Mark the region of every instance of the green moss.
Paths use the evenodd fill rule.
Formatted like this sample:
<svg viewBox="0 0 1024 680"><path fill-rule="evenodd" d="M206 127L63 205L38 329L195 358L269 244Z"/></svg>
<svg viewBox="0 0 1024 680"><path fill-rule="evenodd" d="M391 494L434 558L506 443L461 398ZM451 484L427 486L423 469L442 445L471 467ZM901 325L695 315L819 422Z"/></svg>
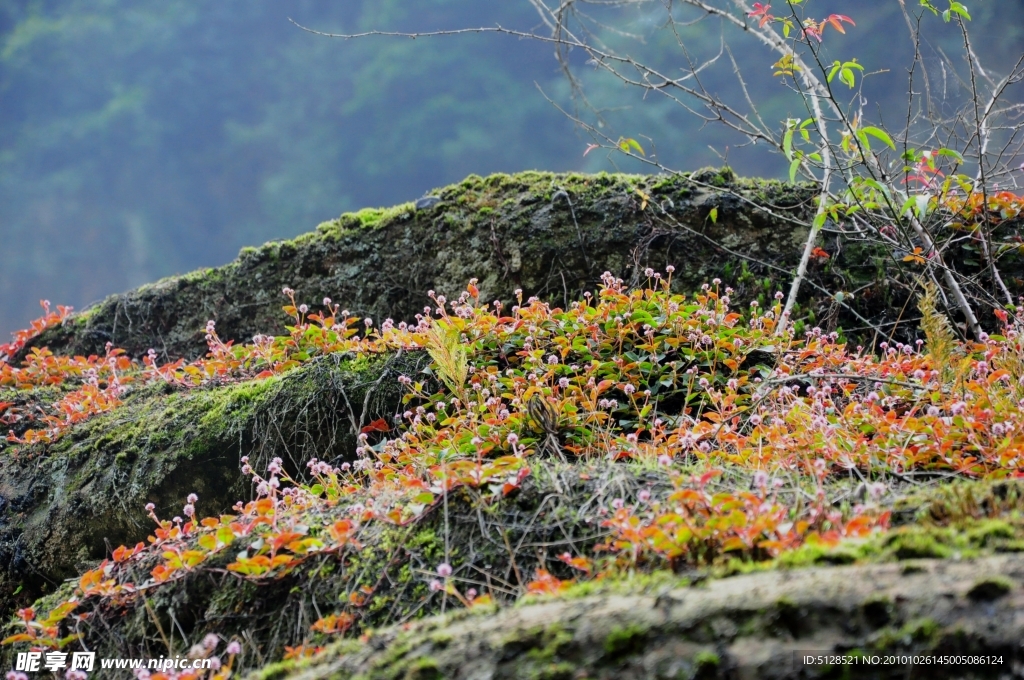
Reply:
<svg viewBox="0 0 1024 680"><path fill-rule="evenodd" d="M983 547L988 547L1000 544L1004 541L1011 540L1017 537L1017 531L1013 525L1003 519L992 519L979 522L967 530L967 537L970 543Z"/></svg>
<svg viewBox="0 0 1024 680"><path fill-rule="evenodd" d="M603 647L607 656L613 659L633 654L641 650L648 633L647 628L636 624L630 624L624 627L613 629L604 640Z"/></svg>
<svg viewBox="0 0 1024 680"><path fill-rule="evenodd" d="M942 627L933 619L925 617L911 620L906 623L899 629L886 628L879 632L875 639L874 647L879 650L910 647L915 646L922 646L926 648L937 641Z"/></svg>
<svg viewBox="0 0 1024 680"><path fill-rule="evenodd" d="M408 665L404 676L406 680L439 680L443 677L437 661L429 657L420 657Z"/></svg>
<svg viewBox="0 0 1024 680"><path fill-rule="evenodd" d="M257 671L253 676L253 680L282 680L301 668L295 660L288 660L273 663Z"/></svg>
<svg viewBox="0 0 1024 680"><path fill-rule="evenodd" d="M646 573L632 573L624 575L609 575L599 580L585 580L573 584L557 595L558 599L576 599L601 595L616 594L642 594L659 593L675 587L685 587L690 584L690 580L679 576L671 571L662 569ZM551 596L522 598L516 606L524 606L542 601Z"/></svg>
<svg viewBox="0 0 1024 680"><path fill-rule="evenodd" d="M1014 539L1012 540L1002 541L995 546L995 551L1000 552L1009 553L1024 552L1024 539Z"/></svg>
<svg viewBox="0 0 1024 680"><path fill-rule="evenodd" d="M915 642L929 642L934 640L937 636L941 628L939 624L934 620L930 618L919 618L911 621L904 625L900 632L902 636L908 637Z"/></svg>
<svg viewBox="0 0 1024 680"><path fill-rule="evenodd" d="M523 663L529 663L535 667L552 662L561 651L572 642L573 636L558 623L547 626L533 626L528 628L515 630L502 638L498 645L501 650L503 658L511 659L516 658L523 658Z"/></svg>
<svg viewBox="0 0 1024 680"><path fill-rule="evenodd" d="M809 544L792 551L783 554L776 560L775 565L786 568L797 568L821 565L845 565L868 559L877 553L877 549L872 543L859 540L842 541L838 546L823 546L819 544Z"/></svg>
<svg viewBox="0 0 1024 680"><path fill-rule="evenodd" d="M533 661L548 661L554 658L573 640L573 636L569 631L565 630L561 624L556 623L546 626L540 636L543 645L527 651L527 658Z"/></svg>
<svg viewBox="0 0 1024 680"><path fill-rule="evenodd" d="M905 530L892 533L885 537L885 546L895 558L900 560L930 558L943 558L948 557L952 554L952 550L938 540L934 532L919 530Z"/></svg>
<svg viewBox="0 0 1024 680"><path fill-rule="evenodd" d="M990 601L998 599L1006 595L1013 589L1014 585L1012 581L1004 577L998 576L991 576L979 580L974 583L967 594L972 599L982 601Z"/></svg>
<svg viewBox="0 0 1024 680"><path fill-rule="evenodd" d="M716 653L709 650L701 650L694 658L694 663L698 672L706 672L713 669L717 669L721 664L721 657Z"/></svg>
<svg viewBox="0 0 1024 680"><path fill-rule="evenodd" d="M893 513L894 520L898 523L922 523L941 526L950 526L970 531L984 540L986 534L995 534L992 539L1024 536L1022 529L1021 502L1024 497L1024 485L1018 480L979 481L956 480L945 484L911 493L896 502Z"/></svg>
<svg viewBox="0 0 1024 680"><path fill-rule="evenodd" d="M545 665L530 675L538 680L571 680L577 676L577 668L574 664L567 662L559 662Z"/></svg>
<svg viewBox="0 0 1024 680"><path fill-rule="evenodd" d="M443 648L449 645L454 638L448 631L438 631L433 633L429 636L429 640L436 646L439 648Z"/></svg>
<svg viewBox="0 0 1024 680"><path fill-rule="evenodd" d="M365 208L353 213L344 213L338 219L319 224L314 234L322 238L339 239L344 233L364 229L371 230L379 228L393 221L410 219L415 210L414 203L405 203L387 208ZM303 236L310 238L313 234Z"/></svg>

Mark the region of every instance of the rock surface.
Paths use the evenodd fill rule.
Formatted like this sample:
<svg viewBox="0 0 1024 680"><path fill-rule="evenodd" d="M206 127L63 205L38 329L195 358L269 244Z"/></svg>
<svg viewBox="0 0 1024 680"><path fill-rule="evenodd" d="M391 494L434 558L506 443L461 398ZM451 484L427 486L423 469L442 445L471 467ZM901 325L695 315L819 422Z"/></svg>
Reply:
<svg viewBox="0 0 1024 680"><path fill-rule="evenodd" d="M563 303L594 287L604 270L635 281L647 266L662 270L667 263L676 265L679 289L695 289L716 276L743 286L752 300L783 285L798 258L807 231L791 218L806 216L813 194L808 189L767 182L739 182L730 173L706 172L697 175L700 185L682 178L611 175L584 176L535 173L474 177L436 192L441 202L417 210L413 204L343 215L296 239L243 250L237 260L225 266L173 277L109 298L40 337L35 344L65 354L101 354L107 341L137 357L153 347L163 359L194 358L205 353L204 328L211 318L223 340L248 341L255 333L283 333L282 288L293 287L299 300L314 303L328 296L360 316L411 320L426 302L429 290L456 296L470 278L478 278L483 299L511 300L514 289ZM751 207L753 199L771 206L776 217ZM708 216L716 208L716 222Z"/></svg>
<svg viewBox="0 0 1024 680"><path fill-rule="evenodd" d="M447 678L453 680L525 680L529 678L590 678L594 680L662 678L755 678L767 680L826 677L825 667L805 664L803 657L863 652L873 661L833 670L835 678L925 678L1020 677L1024 635L1024 559L1015 555L956 562L924 560L901 564L803 569L750 574L688 586L663 586L652 592L544 600L485 615L471 613L425 621L376 633L365 644L341 643L307 662L289 663L266 669L254 677L305 680L364 678ZM994 665L940 663L936 656L975 655L1002 662ZM919 657L919 663L905 663L907 655Z"/></svg>

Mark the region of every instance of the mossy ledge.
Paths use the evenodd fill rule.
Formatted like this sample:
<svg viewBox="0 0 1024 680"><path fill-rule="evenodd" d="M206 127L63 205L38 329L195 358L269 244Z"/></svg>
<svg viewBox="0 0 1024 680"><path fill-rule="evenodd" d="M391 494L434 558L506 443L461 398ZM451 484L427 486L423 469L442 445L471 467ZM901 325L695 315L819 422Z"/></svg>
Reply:
<svg viewBox="0 0 1024 680"><path fill-rule="evenodd" d="M732 271L762 278L775 276L763 267L743 267L739 258L713 246L706 236L730 248L790 270L797 262L806 231L786 218L805 217L813 207L811 189L774 182L738 180L728 169L697 172L692 178L603 174L593 175L526 172L514 175L470 176L462 182L432 191L441 202L419 211L410 203L346 214L296 238L244 249L233 263L169 278L104 300L40 337L36 343L61 354L101 354L108 340L136 357L155 347L163 359L194 358L206 352L203 337L206 321L214 319L221 338L247 342L255 333L282 334L284 325L282 287L292 287L301 301L317 303L326 295L360 316L411 320L427 299L427 290L456 295L471 277L479 277L483 299L511 299L514 289L557 301L577 299L583 290L593 290L603 270L634 279L647 265L662 270L667 262L676 265L678 285L695 289L708 280ZM770 205L779 218L752 208L752 201ZM711 209L717 209L717 223L709 220Z"/></svg>
<svg viewBox="0 0 1024 680"><path fill-rule="evenodd" d="M1020 654L1024 623L1018 613L1024 605L1024 558L1014 555L953 562L930 560L918 561L912 571L892 564L765 572L706 582L699 586L667 585L649 591L580 598L551 598L501 611L478 614L466 611L377 632L362 644L344 640L311 659L276 664L250 676L255 680L288 680L420 678L527 680L537 678L639 679L644 678L787 678L828 677L822 670L803 666L802 653L1002 655L1008 662L1001 669L929 666L921 677L998 677L1012 667L1009 660ZM908 668L900 666L861 665L844 668L842 677L905 678ZM999 598L976 598L978 574L1001 573Z"/></svg>
<svg viewBox="0 0 1024 680"><path fill-rule="evenodd" d="M577 299L583 290L593 290L603 270L637 282L647 266L659 271L673 263L676 289L687 292L716 277L737 290L733 298L741 306L787 287L807 237L806 220L814 208L814 188L771 181L738 179L728 168L668 176L554 174L539 172L473 177L433 192L441 201L420 211L412 203L342 215L297 238L244 249L233 263L166 279L101 301L40 336L34 344L61 354L101 354L108 341L138 357L154 347L163 359L194 358L205 353L204 326L212 318L223 340L248 341L255 333L283 333L282 287L294 288L300 300L314 304L327 295L361 316L410 320L423 304L428 290L456 295L470 278L478 276L483 299L511 299L514 289L560 303ZM832 258L814 261L794 319L831 329L841 327L870 339L864 320L888 329L903 319L912 282L892 278L903 266L896 253L868 245L864 240L830 232L824 245ZM1016 294L1024 277L1024 264L1015 250L1000 261L1003 276ZM949 262L967 274L979 274L970 253L950 253ZM836 291L858 292L841 306L832 296ZM983 271L976 282L983 287L989 283ZM1002 229L1016 230L1020 225L1010 220Z"/></svg>
<svg viewBox="0 0 1024 680"><path fill-rule="evenodd" d="M359 422L394 413L400 399L396 381L380 380L394 371L417 371L428 363L425 356L407 355L400 358L358 359L340 354L323 357L279 377L187 391L157 384L128 393L121 408L92 418L52 444L36 446L12 456L0 445L0 615L8 617L15 606L25 606L86 566L106 556L114 546L143 541L153 526L143 507L151 501L164 516L179 514L183 497L194 492L200 496L200 510L212 514L228 510L235 501L250 497L249 481L240 471L239 457L246 455L262 466L274 456L282 456L288 469L297 470L313 455L334 460L352 459Z"/></svg>

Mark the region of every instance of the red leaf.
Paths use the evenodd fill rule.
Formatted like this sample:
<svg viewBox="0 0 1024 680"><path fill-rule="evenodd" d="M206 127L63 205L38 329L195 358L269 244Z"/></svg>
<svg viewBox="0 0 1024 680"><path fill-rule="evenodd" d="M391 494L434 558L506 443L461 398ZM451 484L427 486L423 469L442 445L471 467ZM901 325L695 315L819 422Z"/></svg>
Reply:
<svg viewBox="0 0 1024 680"><path fill-rule="evenodd" d="M832 14L822 22L822 26L826 23L830 24L840 32L845 34L845 31L842 26L842 22L847 22L854 26L855 26L855 22L848 16L837 14Z"/></svg>
<svg viewBox="0 0 1024 680"><path fill-rule="evenodd" d="M390 428L386 420L382 418L374 421L360 430L363 435L371 432L388 432Z"/></svg>

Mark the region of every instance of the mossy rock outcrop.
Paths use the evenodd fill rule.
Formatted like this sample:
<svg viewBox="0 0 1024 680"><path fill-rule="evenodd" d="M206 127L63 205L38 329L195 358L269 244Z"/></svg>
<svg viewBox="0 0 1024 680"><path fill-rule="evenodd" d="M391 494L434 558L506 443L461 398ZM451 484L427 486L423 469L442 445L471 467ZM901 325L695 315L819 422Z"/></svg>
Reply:
<svg viewBox="0 0 1024 680"><path fill-rule="evenodd" d="M283 333L282 288L292 287L301 301L315 303L328 296L359 316L410 320L421 309L430 289L452 297L474 276L485 299L511 300L515 288L562 304L593 288L602 272L609 271L628 280L640 281L647 266L661 272L668 263L676 266L675 285L680 290L695 290L716 277L736 289L736 302L769 301L776 290L786 290L802 250L815 197L812 187L736 178L727 169L670 177L615 175L564 175L534 172L469 179L434 192L441 201L421 210L410 204L343 215L298 238L243 250L234 263L168 279L107 299L38 338L34 343L63 354L101 354L107 341L138 357L153 347L163 359L202 356L205 323L212 318L223 340L247 341L257 333ZM872 246L861 238L829 231L823 238L831 260L814 259L796 318L831 330L840 325L869 340L868 323L890 330L904 315L910 288L892 277L903 265L896 252ZM1018 262L1004 259L1004 277L1016 291ZM844 307L832 295L847 292Z"/></svg>
<svg viewBox="0 0 1024 680"><path fill-rule="evenodd" d="M298 470L314 455L327 460L351 460L359 427L376 417L394 414L400 398L394 378L400 371L416 372L428 363L426 355L368 360L332 354L281 376L259 381L184 391L167 386L149 386L127 394L121 407L88 420L51 445L32 447L0 458L0 605L5 616L17 605L24 606L120 545L143 541L153 526L143 507L152 502L163 516L179 515L183 499L192 492L202 498L200 508L211 513L222 512L251 495L249 480L241 474L239 460L244 454L262 466L274 456L284 458L289 469Z"/></svg>
<svg viewBox="0 0 1024 680"><path fill-rule="evenodd" d="M537 678L586 678L602 680L757 678L767 680L830 677L855 678L1011 678L1021 653L1024 623L1018 613L1024 605L1024 559L1016 555L955 562L919 561L911 565L879 565L764 572L692 585L667 582L635 592L611 592L539 600L502 611L468 612L377 632L364 643L341 642L310 659L277 664L252 675L253 680L325 680L419 678L530 680ZM849 664L824 662L844 654ZM967 657L967 663L955 663L957 657Z"/></svg>
<svg viewBox="0 0 1024 680"><path fill-rule="evenodd" d="M272 583L258 585L227 573L228 551L217 556L207 570L120 609L93 612L106 633L87 642L103 655L151 657L214 633L248 641L240 667L264 678L350 678L804 677L782 669L796 649L853 649L1017 654L1024 532L1018 482L967 482L922 494L908 483L894 505L893 530L872 540L833 547L807 546L765 566L769 572L735 576L751 567L718 560L715 571L622 575L621 587L578 588L573 596L439 618L447 602L428 591L428 577L443 558L493 591L521 592L530 573L549 568L562 580L576 574L554 557L568 546L579 553L595 549L607 535L578 509L611 500L611 489L626 502L637 502L641 489L667 496L673 481L655 466L550 459L534 461L522 487L488 504L465 488L415 524L382 528L369 546L340 560L310 560ZM138 358L154 348L162 361L204 355L204 327L212 318L221 339L244 342L257 334L285 334L282 288L294 288L298 303L330 298L361 317L412 321L434 291L454 297L475 277L482 300L513 301L516 289L568 307L609 271L635 284L673 264L673 289L692 293L714 278L734 288L733 307L766 306L788 285L806 239L813 188L737 179L726 170L673 177L532 173L476 178L436 191L439 201L419 210L412 204L344 215L297 239L244 250L233 264L169 279L105 300L45 332L29 344L66 355L102 354L108 342ZM215 516L254 495L240 458L261 469L276 456L297 476L313 456L336 465L357 460L358 434L378 417L401 423L400 374L434 384L426 351L364 356L330 353L275 377L186 389L162 383L128 387L120 407L77 424L54 443L0 449L0 613L8 617L16 607L58 601L75 587L66 581L108 556L113 546L143 541L153 528L144 506L152 502L161 518L178 514L187 494L198 493L200 516ZM829 232L828 257L815 258L795 317L866 344L907 316L914 283L891 267L900 255L845 233ZM360 592L375 593L358 623L369 639L332 644L311 659L267 665L308 638L310 624ZM53 401L62 387L0 392L21 409ZM984 288L985 276L964 245L952 260ZM1002 271L1014 293L1024 285L1024 268L1008 258ZM834 481L844 498L864 497L866 487L853 478ZM905 337L914 331L913 318L897 331ZM167 629L181 634L176 644L164 638Z"/></svg>

